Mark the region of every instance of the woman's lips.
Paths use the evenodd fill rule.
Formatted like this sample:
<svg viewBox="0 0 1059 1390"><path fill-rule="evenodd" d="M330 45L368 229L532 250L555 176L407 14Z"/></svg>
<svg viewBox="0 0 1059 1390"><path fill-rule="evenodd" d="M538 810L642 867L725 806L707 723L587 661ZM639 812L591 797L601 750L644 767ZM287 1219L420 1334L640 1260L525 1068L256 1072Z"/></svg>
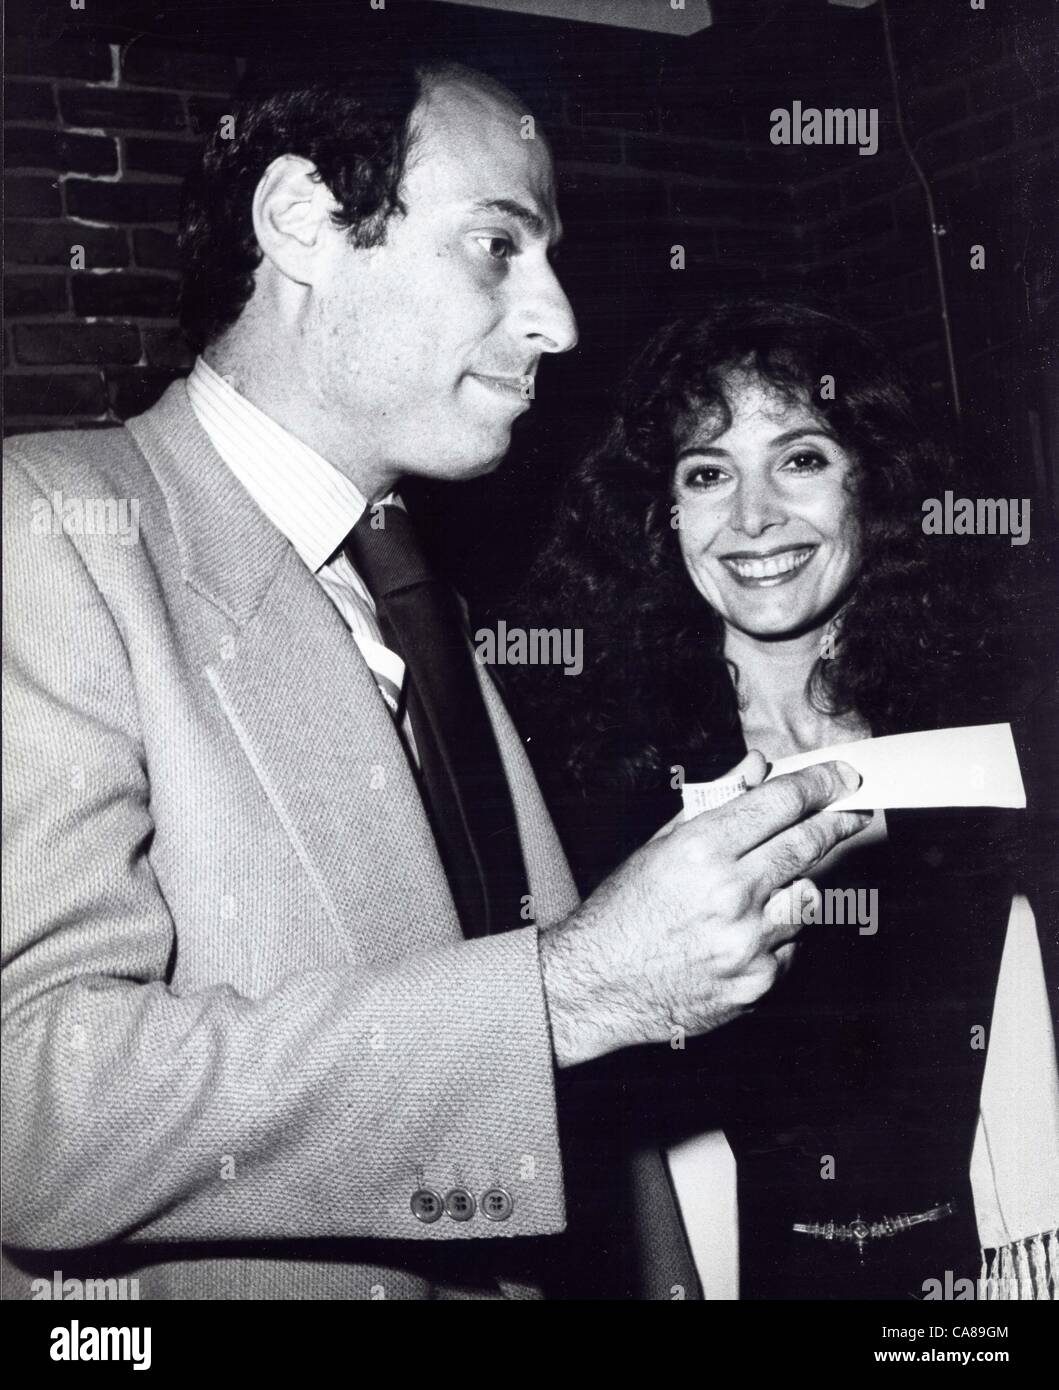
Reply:
<svg viewBox="0 0 1059 1390"><path fill-rule="evenodd" d="M742 555L721 557L722 563L735 580L743 587L755 588L772 587L791 581L806 565L818 548L814 545L800 547L793 547L759 556Z"/></svg>

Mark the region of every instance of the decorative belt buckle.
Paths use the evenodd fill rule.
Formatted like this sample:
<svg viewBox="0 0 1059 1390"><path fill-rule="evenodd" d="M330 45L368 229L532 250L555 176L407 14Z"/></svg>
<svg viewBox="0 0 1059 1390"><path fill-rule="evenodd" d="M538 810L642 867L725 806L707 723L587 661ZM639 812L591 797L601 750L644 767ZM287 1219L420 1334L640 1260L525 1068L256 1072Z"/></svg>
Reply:
<svg viewBox="0 0 1059 1390"><path fill-rule="evenodd" d="M893 1236L916 1225L940 1220L954 1212L953 1202L944 1202L925 1212L911 1214L905 1213L896 1217L884 1216L879 1221L870 1222L858 1216L849 1224L838 1224L833 1219L824 1224L814 1223L793 1223L793 1231L829 1241L851 1242L855 1244L859 1259L862 1263L866 1244L873 1239Z"/></svg>
<svg viewBox="0 0 1059 1390"><path fill-rule="evenodd" d="M856 1242L858 1256L862 1261L865 1243L871 1238L873 1231L867 1222L857 1217L851 1224L849 1228L851 1238Z"/></svg>

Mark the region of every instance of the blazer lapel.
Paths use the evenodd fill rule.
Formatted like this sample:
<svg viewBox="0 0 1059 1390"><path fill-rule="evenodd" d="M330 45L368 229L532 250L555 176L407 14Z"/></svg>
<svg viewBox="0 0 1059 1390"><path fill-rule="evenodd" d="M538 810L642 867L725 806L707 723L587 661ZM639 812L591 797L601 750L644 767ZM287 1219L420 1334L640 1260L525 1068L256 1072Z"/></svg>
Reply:
<svg viewBox="0 0 1059 1390"><path fill-rule="evenodd" d="M202 669L335 928L356 940L358 957L391 958L462 935L432 833L403 746L371 672L334 607L288 541L268 521L217 454L190 407L183 382L177 382L153 409L127 425L159 480L176 533L187 586L231 621L231 636Z"/></svg>

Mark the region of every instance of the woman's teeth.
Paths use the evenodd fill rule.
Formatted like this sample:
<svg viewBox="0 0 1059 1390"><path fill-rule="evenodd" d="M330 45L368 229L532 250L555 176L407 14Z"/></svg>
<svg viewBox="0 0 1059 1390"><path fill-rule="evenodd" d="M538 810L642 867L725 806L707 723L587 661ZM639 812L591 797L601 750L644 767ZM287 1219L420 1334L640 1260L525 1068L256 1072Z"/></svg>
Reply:
<svg viewBox="0 0 1059 1390"><path fill-rule="evenodd" d="M815 547L806 547L756 559L729 557L724 562L741 578L751 580L763 580L791 573L801 568L811 556Z"/></svg>

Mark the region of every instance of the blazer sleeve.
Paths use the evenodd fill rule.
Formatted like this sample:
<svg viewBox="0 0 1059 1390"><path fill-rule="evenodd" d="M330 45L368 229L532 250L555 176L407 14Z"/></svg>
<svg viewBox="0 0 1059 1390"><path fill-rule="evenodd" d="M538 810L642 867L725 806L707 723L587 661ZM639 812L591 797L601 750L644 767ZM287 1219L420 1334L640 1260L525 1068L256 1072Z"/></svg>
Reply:
<svg viewBox="0 0 1059 1390"><path fill-rule="evenodd" d="M4 734L3 1150L6 1242L28 1249L61 1249L112 1241L151 1242L358 1238L443 1240L551 1234L565 1225L551 1049L535 931L529 928L429 951L378 970L354 964L299 971L264 997L246 997L225 983L187 994L170 984L180 933L151 869L151 784L124 638L74 538L33 527L33 505L41 493L13 461L5 467ZM476 1194L502 1187L513 1202L508 1219L422 1222L412 1212L411 1194L422 1185L442 1193L459 1184Z"/></svg>

